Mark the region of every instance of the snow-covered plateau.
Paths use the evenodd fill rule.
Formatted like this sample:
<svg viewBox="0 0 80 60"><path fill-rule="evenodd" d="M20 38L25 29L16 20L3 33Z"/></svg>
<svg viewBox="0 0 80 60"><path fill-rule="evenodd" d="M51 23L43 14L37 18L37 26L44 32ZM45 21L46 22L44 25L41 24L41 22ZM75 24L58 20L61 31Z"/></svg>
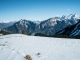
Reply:
<svg viewBox="0 0 80 60"><path fill-rule="evenodd" d="M24 58L26 55L30 55L32 59L33 60L80 60L80 39L73 39L59 38L42 37L36 36L30 36L19 34L12 34L8 35L0 36L0 60L27 60ZM38 54L39 52L39 56Z"/></svg>

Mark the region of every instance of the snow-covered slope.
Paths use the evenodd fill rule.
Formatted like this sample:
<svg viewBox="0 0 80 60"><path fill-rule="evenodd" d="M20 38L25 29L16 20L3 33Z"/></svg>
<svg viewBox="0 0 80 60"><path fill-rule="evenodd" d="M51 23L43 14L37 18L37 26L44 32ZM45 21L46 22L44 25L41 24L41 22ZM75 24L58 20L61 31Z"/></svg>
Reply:
<svg viewBox="0 0 80 60"><path fill-rule="evenodd" d="M31 36L29 36L17 34L14 34L10 35L0 36L0 60L25 60L25 58L23 58L27 55L30 55L32 58L32 60L80 60L80 40L76 39L70 39L56 38L41 37ZM40 53L40 55L36 55L39 53Z"/></svg>

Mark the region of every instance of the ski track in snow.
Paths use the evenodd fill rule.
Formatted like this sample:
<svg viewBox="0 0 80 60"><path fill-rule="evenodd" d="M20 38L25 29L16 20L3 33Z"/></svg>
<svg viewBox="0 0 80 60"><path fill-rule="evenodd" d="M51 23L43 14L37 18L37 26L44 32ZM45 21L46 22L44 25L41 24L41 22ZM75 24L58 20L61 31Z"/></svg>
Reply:
<svg viewBox="0 0 80 60"><path fill-rule="evenodd" d="M80 60L80 50L79 52L80 48L80 39L72 39L58 38L41 37L35 36L29 36L18 34L12 34L10 35L0 36L1 39L0 40L0 60L25 60L25 58L23 58L27 55L30 55L31 56L33 60ZM40 57L39 55L38 57L37 53L41 53ZM1 44L5 44L5 46L2 46Z"/></svg>

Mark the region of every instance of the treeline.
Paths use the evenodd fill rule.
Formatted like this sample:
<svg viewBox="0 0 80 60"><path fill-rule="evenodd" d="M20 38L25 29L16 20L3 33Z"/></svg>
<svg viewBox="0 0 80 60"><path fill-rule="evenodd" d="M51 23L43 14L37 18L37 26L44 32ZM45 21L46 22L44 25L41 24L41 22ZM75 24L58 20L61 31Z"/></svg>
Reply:
<svg viewBox="0 0 80 60"><path fill-rule="evenodd" d="M69 38L80 39L80 35L74 36L62 35L53 35L53 37L64 38Z"/></svg>
<svg viewBox="0 0 80 60"><path fill-rule="evenodd" d="M0 34L5 35L10 34L10 33L6 31L0 30Z"/></svg>
<svg viewBox="0 0 80 60"><path fill-rule="evenodd" d="M40 33L36 33L35 36L41 36L48 37L52 37L63 38L69 38L80 39L80 35L74 36L62 35L54 34L56 35L49 35Z"/></svg>
<svg viewBox="0 0 80 60"><path fill-rule="evenodd" d="M37 34L34 34L34 36L40 36L47 37L51 37L64 38L69 38L80 39L80 35L74 36L62 35L54 34L56 35L51 35L39 33L35 33ZM5 35L10 34L10 33L6 31L0 30L0 34ZM30 35L32 34L27 34L25 30L24 31L23 29L21 34Z"/></svg>
<svg viewBox="0 0 80 60"><path fill-rule="evenodd" d="M5 35L12 34L4 30L0 30L0 34ZM26 36L26 31L24 30L22 30L21 34L25 34ZM14 34L16 34L15 32Z"/></svg>

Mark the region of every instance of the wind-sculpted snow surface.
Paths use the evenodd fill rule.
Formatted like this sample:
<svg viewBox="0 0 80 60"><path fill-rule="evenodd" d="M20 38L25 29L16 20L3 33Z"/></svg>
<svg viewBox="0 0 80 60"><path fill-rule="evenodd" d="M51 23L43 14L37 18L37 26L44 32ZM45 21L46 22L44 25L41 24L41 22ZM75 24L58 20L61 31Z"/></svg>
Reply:
<svg viewBox="0 0 80 60"><path fill-rule="evenodd" d="M0 60L25 60L25 58L23 58L27 55L30 55L32 58L32 60L80 60L80 40L78 39L71 39L57 38L42 37L30 36L29 36L18 34L14 34L10 35L0 36Z"/></svg>

